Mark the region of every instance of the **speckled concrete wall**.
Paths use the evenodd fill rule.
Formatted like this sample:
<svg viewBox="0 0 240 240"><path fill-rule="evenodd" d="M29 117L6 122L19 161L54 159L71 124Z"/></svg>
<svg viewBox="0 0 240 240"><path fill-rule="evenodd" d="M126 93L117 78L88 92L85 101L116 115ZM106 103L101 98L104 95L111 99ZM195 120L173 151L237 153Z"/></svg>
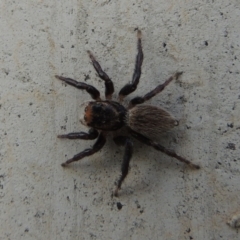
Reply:
<svg viewBox="0 0 240 240"><path fill-rule="evenodd" d="M0 239L64 239L152 239L193 239L197 240L216 239L240 239L236 228L239 223L240 203L240 82L239 76L240 42L240 1L212 0L156 1L95 1L81 0L64 1L60 0L22 1L0 0L0 7L0 152ZM180 126L160 139L160 143L201 166L201 170L193 171L183 164L149 147L134 141L134 153L131 163L131 170L122 187L119 198L111 197L115 183L119 176L124 149L116 146L109 137L105 147L98 153L66 168L61 168L61 163L86 148L93 145L93 141L56 139L57 134L87 130L79 122L79 116L83 110L80 103L91 99L87 93L65 85L53 77L57 74L70 77L93 85L104 93L104 84L96 75L86 52L91 49L115 84L116 93L131 80L136 52L136 28L141 28L143 35L144 60L141 79L137 91L129 96L143 95L177 71L185 72L179 80L171 83L161 94L150 100L150 104L164 107L180 120Z"/></svg>

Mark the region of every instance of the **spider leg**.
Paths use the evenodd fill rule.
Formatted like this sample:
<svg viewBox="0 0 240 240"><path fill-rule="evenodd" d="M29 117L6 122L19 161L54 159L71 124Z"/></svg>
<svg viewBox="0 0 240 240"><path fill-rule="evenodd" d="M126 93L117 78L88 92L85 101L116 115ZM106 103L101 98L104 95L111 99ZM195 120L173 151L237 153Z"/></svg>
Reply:
<svg viewBox="0 0 240 240"><path fill-rule="evenodd" d="M119 97L120 101L122 101L124 97L128 95L134 91L135 91L139 82L139 81L141 74L141 68L143 60L143 55L141 39L141 32L139 29L137 33L138 40L137 45L138 53L136 57L134 74L133 75L132 79L132 83L127 84L121 89L119 93Z"/></svg>
<svg viewBox="0 0 240 240"><path fill-rule="evenodd" d="M88 52L89 56L96 71L97 72L99 77L103 80L104 80L105 84L105 93L106 99L111 99L112 97L112 95L114 91L114 86L112 81L109 77L102 69L100 65L93 55L89 50Z"/></svg>
<svg viewBox="0 0 240 240"><path fill-rule="evenodd" d="M159 93L163 91L166 86L172 81L175 79L177 80L182 73L183 72L176 72L174 75L167 79L164 83L159 85L154 89L142 97L136 97L131 100L129 104L129 108L130 108L138 104L141 104L150 99Z"/></svg>
<svg viewBox="0 0 240 240"><path fill-rule="evenodd" d="M76 139L92 140L97 138L98 136L98 131L92 128L91 128L88 133L84 132L74 132L66 134L56 136L59 138Z"/></svg>
<svg viewBox="0 0 240 240"><path fill-rule="evenodd" d="M61 165L64 167L71 163L75 161L78 161L83 158L87 156L93 155L93 154L97 152L105 145L106 139L103 133L100 133L100 134L97 140L93 146L92 148L85 149L85 150L73 156L74 157L68 160L64 163Z"/></svg>
<svg viewBox="0 0 240 240"><path fill-rule="evenodd" d="M128 137L123 136L119 136L119 137L114 138L114 142L118 145L125 145L125 150L122 164L121 169L121 175L117 183L117 186L114 192L114 196L118 197L118 192L121 187L122 184L128 173L129 169L129 163L132 156L133 150L133 144L130 138Z"/></svg>
<svg viewBox="0 0 240 240"><path fill-rule="evenodd" d="M191 167L196 169L200 169L200 166L195 164L184 158L178 155L173 151L166 148L158 143L157 143L146 137L132 130L130 130L131 135L135 138L141 142L146 144L147 145L151 146L157 150L162 152L169 156L170 156L182 162L183 162Z"/></svg>
<svg viewBox="0 0 240 240"><path fill-rule="evenodd" d="M81 82L79 82L73 79L60 76L56 75L55 76L56 78L70 85L79 89L86 90L91 96L94 100L101 100L100 98L100 94L98 90L94 87L85 83Z"/></svg>

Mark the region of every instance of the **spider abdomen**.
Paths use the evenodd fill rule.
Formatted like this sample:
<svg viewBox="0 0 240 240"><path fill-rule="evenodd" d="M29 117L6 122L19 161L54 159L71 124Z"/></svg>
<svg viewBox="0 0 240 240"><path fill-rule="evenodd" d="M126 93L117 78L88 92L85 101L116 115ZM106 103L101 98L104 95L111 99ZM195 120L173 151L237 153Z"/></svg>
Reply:
<svg viewBox="0 0 240 240"><path fill-rule="evenodd" d="M96 129L110 131L114 131L119 129L125 125L125 120L127 111L124 106L123 106L117 102L108 100L109 101L92 101L88 102L85 111L84 119L83 124Z"/></svg>
<svg viewBox="0 0 240 240"><path fill-rule="evenodd" d="M133 130L147 137L150 137L157 138L160 134L165 132L178 125L178 121L168 112L164 109L157 107L149 105L138 105L129 110L129 111L126 118L126 125L130 127Z"/></svg>

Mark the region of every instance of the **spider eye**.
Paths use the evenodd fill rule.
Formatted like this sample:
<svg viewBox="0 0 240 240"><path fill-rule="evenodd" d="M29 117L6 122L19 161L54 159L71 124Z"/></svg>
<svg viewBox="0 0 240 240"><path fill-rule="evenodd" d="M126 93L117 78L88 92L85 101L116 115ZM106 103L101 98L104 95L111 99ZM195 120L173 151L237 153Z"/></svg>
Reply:
<svg viewBox="0 0 240 240"><path fill-rule="evenodd" d="M96 113L100 113L102 110L102 105L98 104L98 105L93 106L93 111Z"/></svg>
<svg viewBox="0 0 240 240"><path fill-rule="evenodd" d="M86 112L87 111L87 107L86 106L84 111Z"/></svg>

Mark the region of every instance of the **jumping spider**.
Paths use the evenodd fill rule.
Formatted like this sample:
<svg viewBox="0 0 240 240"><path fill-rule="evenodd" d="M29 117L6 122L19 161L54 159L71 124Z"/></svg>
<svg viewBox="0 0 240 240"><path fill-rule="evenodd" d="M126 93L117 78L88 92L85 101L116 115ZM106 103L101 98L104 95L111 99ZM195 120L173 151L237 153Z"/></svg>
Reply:
<svg viewBox="0 0 240 240"><path fill-rule="evenodd" d="M58 135L58 138L77 139L83 139L88 140L97 139L93 147L84 150L62 164L63 168L73 162L95 153L103 147L106 141L107 132L112 131L116 131L120 129L121 133L123 128L127 129L131 136L143 143L148 145L196 169L200 168L199 166L178 155L173 151L167 149L152 139L163 132L172 128L178 124L178 121L168 112L162 108L148 105L140 105L153 97L160 92L173 80L178 78L183 72L177 72L163 83L159 85L154 89L142 97L136 97L130 100L128 107L124 107L121 103L123 98L136 90L141 74L141 68L143 60L143 55L141 39L141 31L137 30L137 48L138 52L136 57L135 68L131 83L125 85L119 92L119 102L111 100L114 89L113 83L109 77L102 69L98 62L90 51L87 51L94 67L99 76L105 83L105 94L106 100L101 100L99 91L94 87L85 83L76 81L72 79L56 75L55 77L60 80L79 89L86 90L95 101L89 101L85 103L85 113L82 123L90 128L89 133L81 132L77 132L62 135ZM125 150L121 170L121 174L113 195L118 196L118 192L122 184L128 173L129 164L133 151L133 144L130 137L122 134L119 136L112 138L117 145L125 145Z"/></svg>

